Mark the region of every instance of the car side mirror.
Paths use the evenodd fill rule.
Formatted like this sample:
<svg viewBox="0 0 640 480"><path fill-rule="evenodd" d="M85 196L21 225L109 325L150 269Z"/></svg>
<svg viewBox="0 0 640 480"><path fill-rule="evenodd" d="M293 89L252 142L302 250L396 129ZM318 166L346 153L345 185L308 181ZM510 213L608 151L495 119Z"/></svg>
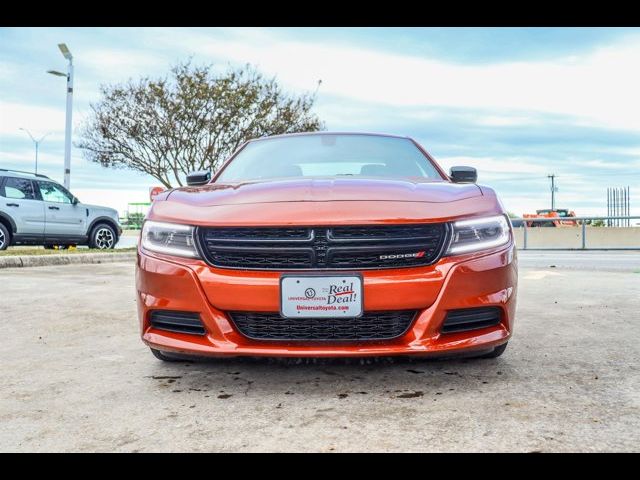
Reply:
<svg viewBox="0 0 640 480"><path fill-rule="evenodd" d="M78 198L74 196L72 200L72 204L75 205L77 205L79 202Z"/></svg>
<svg viewBox="0 0 640 480"><path fill-rule="evenodd" d="M477 171L475 168L467 166L455 166L450 168L450 177L454 183L476 183L477 179Z"/></svg>
<svg viewBox="0 0 640 480"><path fill-rule="evenodd" d="M188 173L187 178L187 185L192 186L206 185L211 179L211 171L197 171Z"/></svg>

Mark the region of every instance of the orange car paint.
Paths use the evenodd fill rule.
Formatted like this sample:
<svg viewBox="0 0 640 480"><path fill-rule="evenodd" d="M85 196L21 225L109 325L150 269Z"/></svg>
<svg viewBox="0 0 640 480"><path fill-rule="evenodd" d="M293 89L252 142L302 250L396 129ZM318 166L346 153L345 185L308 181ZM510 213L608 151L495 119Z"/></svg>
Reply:
<svg viewBox="0 0 640 480"><path fill-rule="evenodd" d="M279 312L279 279L282 272L223 269L212 267L202 260L176 257L146 251L139 245L136 273L137 300L142 340L150 347L164 351L213 356L245 355L258 356L358 356L416 354L424 355L489 349L504 343L511 337L516 304L517 262L515 246L512 237L509 243L496 249L454 256L443 256L435 265L379 270L363 270L365 311L415 309L419 312L410 329L401 337L385 342L336 343L274 342L250 340L235 330L225 311ZM159 194L147 217L152 220L202 226L257 226L399 224L431 222L451 222L459 219L504 214L504 209L492 190L472 184L452 184L447 177L441 181L418 179L399 180L305 179L288 180L227 185L210 184L202 187L187 187ZM442 334L440 329L447 310L495 305L504 311L500 325L466 332ZM205 337L158 330L149 325L149 312L154 309L181 310L199 313L207 331Z"/></svg>

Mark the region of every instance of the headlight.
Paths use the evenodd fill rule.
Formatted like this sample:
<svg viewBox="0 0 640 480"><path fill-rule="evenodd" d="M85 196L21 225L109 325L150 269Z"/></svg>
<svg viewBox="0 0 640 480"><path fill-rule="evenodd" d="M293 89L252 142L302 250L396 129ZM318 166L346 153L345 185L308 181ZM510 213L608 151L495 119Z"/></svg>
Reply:
<svg viewBox="0 0 640 480"><path fill-rule="evenodd" d="M504 215L490 217L458 221L453 223L453 235L447 254L459 254L498 247L508 243L510 238L510 230L509 223Z"/></svg>
<svg viewBox="0 0 640 480"><path fill-rule="evenodd" d="M144 224L141 235L141 244L143 248L150 251L172 255L195 258L199 258L194 239L194 227L186 225L158 222L146 220Z"/></svg>

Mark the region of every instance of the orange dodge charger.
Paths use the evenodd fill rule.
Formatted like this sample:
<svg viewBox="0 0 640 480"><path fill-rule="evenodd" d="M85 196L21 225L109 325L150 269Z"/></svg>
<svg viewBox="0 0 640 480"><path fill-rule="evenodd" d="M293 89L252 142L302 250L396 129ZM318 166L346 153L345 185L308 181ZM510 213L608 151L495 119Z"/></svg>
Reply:
<svg viewBox="0 0 640 480"><path fill-rule="evenodd" d="M137 301L142 339L158 359L170 361L190 356L271 356L312 357L468 354L479 357L497 357L503 353L513 330L517 283L517 260L511 224L494 190L476 184L476 171L469 167L453 167L448 176L419 144L410 138L387 135L320 132L268 137L250 140L239 148L212 179L210 172L194 172L187 177L188 186L167 191L156 197L143 225L136 268Z"/></svg>

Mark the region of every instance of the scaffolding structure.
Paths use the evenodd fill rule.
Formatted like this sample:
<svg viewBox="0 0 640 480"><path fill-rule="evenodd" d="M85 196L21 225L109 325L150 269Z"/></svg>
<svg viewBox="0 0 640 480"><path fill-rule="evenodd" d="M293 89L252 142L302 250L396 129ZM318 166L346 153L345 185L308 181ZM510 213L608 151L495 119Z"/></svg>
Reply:
<svg viewBox="0 0 640 480"><path fill-rule="evenodd" d="M629 217L630 213L630 186L625 187L613 187L607 188L607 217ZM630 227L630 218L616 218L614 219L607 219L607 227Z"/></svg>

